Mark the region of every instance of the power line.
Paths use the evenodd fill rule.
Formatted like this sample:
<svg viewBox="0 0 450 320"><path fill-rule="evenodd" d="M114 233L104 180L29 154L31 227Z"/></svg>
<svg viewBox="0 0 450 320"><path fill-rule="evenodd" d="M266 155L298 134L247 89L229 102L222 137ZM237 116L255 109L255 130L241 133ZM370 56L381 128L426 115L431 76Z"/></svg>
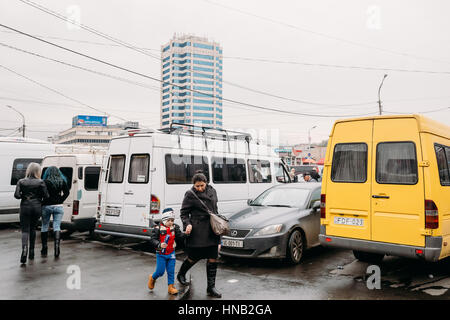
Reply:
<svg viewBox="0 0 450 320"><path fill-rule="evenodd" d="M103 38L107 39L114 42L140 53L158 60L160 63L162 59L159 57L149 53L144 50L133 45L104 33L93 28L80 23L75 22L71 19L48 8L29 0L19 0L21 2L53 16L64 21L80 27ZM309 102L296 99L291 99L278 96L257 90L253 90L243 86L229 82L227 82L228 84L239 87L243 89L252 91L261 94L274 97L281 98L285 100L289 100L295 102L301 103L310 104ZM332 105L328 104L327 106L334 106L339 107L343 105ZM371 104L372 102L368 103L362 103L365 104ZM324 104L316 104L317 105L326 105ZM187 69L192 72L192 69ZM216 78L213 79L217 80Z"/></svg>
<svg viewBox="0 0 450 320"><path fill-rule="evenodd" d="M134 71L105 61L79 52L34 36L32 35L7 26L0 23L0 26L19 33L37 40L43 42L61 49L75 54L95 61L118 69L124 71L149 79L162 83L167 84L173 87L182 88L182 86L163 81L163 80ZM324 117L328 118L343 117L350 117L370 115L373 113L368 114L348 115L334 115L314 114L310 114L291 111L288 111L261 106L249 103L237 101L238 100L228 99L222 98L222 100L241 105L243 105L263 110L273 111L287 114L296 115L315 117ZM185 90L193 92L199 93L207 97L215 98L216 96L210 94L206 94L202 92L192 89L184 88Z"/></svg>
<svg viewBox="0 0 450 320"><path fill-rule="evenodd" d="M281 64L310 66L331 68L350 69L360 70L379 71L390 71L399 72L416 73L437 74L441 74L450 75L450 71L442 71L424 70L410 69L394 68L380 67L360 66L344 65L332 64L316 63L312 63L293 61L288 61L269 59L258 58L238 57L226 57L229 59L234 59L238 60L258 62L271 63Z"/></svg>
<svg viewBox="0 0 450 320"><path fill-rule="evenodd" d="M202 0L205 2L217 6L246 15L250 16L273 23L281 25L289 28L303 32L313 34L317 36L349 44L355 46L362 47L367 49L371 49L392 54L399 55L404 57L430 61L448 64L450 64L450 62L448 61L414 55L407 53L382 48L355 41L337 37L325 33L319 32L280 21L270 18L258 15L242 10L232 7L216 3L216 2L208 0Z"/></svg>
<svg viewBox="0 0 450 320"><path fill-rule="evenodd" d="M58 91L40 83L30 78L11 69L5 66L0 64L0 68L2 68L16 75L36 84L37 85L55 93L65 98L80 104L90 109L94 110L103 114L108 115L108 113L99 109L95 108L76 99L70 97ZM128 121L128 120L121 117L115 115L109 114L111 116L113 116L124 121Z"/></svg>

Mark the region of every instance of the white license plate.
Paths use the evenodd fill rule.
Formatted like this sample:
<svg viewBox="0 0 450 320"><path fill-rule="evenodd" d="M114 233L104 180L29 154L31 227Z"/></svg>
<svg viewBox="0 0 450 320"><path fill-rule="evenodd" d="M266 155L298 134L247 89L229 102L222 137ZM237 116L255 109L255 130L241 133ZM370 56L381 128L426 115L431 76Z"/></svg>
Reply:
<svg viewBox="0 0 450 320"><path fill-rule="evenodd" d="M105 212L105 215L110 216L119 216L121 211L120 209L115 209L107 208Z"/></svg>
<svg viewBox="0 0 450 320"><path fill-rule="evenodd" d="M233 240L223 239L222 242L222 246L227 247L237 247L242 248L243 246L243 241L241 240Z"/></svg>
<svg viewBox="0 0 450 320"><path fill-rule="evenodd" d="M346 225L355 226L364 226L364 219L358 218L340 217L334 217L334 224Z"/></svg>

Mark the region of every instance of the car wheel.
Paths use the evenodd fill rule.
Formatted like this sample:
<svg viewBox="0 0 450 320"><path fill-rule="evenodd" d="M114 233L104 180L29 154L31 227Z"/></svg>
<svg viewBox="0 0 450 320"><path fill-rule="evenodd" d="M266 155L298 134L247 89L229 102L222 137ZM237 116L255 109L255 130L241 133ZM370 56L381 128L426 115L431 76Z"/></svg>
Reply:
<svg viewBox="0 0 450 320"><path fill-rule="evenodd" d="M356 259L357 259L360 261L370 263L375 263L375 264L379 263L383 260L384 256L384 254L371 253L354 250L353 249L353 253Z"/></svg>
<svg viewBox="0 0 450 320"><path fill-rule="evenodd" d="M298 230L295 230L290 236L289 238L287 252L287 258L288 262L292 264L299 264L303 256L304 244L302 233Z"/></svg>

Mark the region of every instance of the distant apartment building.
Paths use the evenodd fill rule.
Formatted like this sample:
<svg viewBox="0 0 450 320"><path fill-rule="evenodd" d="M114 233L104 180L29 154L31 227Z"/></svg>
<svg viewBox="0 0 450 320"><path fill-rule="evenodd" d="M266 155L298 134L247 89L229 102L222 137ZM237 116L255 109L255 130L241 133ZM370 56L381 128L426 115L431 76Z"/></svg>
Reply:
<svg viewBox="0 0 450 320"><path fill-rule="evenodd" d="M168 128L172 122L197 125L206 127L219 128L223 127L222 82L222 47L216 42L209 41L208 39L191 35L174 36L169 42L161 47L161 56L162 60L161 75L163 81L161 85L161 128Z"/></svg>
<svg viewBox="0 0 450 320"><path fill-rule="evenodd" d="M107 146L112 138L121 134L122 131L126 129L132 129L140 127L138 122L126 122L121 124L107 125L107 117L103 116L95 116L79 115L72 118L72 128L67 129L48 139L50 142L58 144L75 144L82 145L103 146Z"/></svg>

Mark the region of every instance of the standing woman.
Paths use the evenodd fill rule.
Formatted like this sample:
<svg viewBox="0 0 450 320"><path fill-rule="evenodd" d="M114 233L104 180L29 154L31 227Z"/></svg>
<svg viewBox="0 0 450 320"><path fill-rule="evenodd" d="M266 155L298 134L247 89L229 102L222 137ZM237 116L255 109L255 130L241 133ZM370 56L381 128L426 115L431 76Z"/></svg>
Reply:
<svg viewBox="0 0 450 320"><path fill-rule="evenodd" d="M36 234L36 225L38 220L41 215L41 209L42 201L49 196L45 183L40 179L41 175L41 166L37 163L30 163L27 168L25 178L21 179L17 182L14 198L21 199L20 208L20 222L22 234L22 252L20 260L22 264L26 263L28 253L30 261L34 259L34 250Z"/></svg>
<svg viewBox="0 0 450 320"><path fill-rule="evenodd" d="M215 283L217 270L218 246L220 242L220 236L217 236L213 231L210 224L210 216L205 206L211 211L217 215L218 209L217 204L218 200L216 190L211 186L207 184L207 178L201 171L197 171L192 180L193 184L192 188L186 192L182 204L180 215L186 235L186 251L188 256L180 268L177 278L182 285L187 285L186 277L186 272L197 262L202 259L208 259L206 264L207 282L207 295L214 297L221 298L221 294L215 289Z"/></svg>
<svg viewBox="0 0 450 320"><path fill-rule="evenodd" d="M68 197L70 192L66 178L56 166L49 166L45 172L43 178L49 193L49 198L43 201L42 222L41 236L42 246L41 254L43 257L47 256L48 250L47 243L50 218L53 214L54 247L54 255L57 259L60 254L60 227L64 212L63 203Z"/></svg>

